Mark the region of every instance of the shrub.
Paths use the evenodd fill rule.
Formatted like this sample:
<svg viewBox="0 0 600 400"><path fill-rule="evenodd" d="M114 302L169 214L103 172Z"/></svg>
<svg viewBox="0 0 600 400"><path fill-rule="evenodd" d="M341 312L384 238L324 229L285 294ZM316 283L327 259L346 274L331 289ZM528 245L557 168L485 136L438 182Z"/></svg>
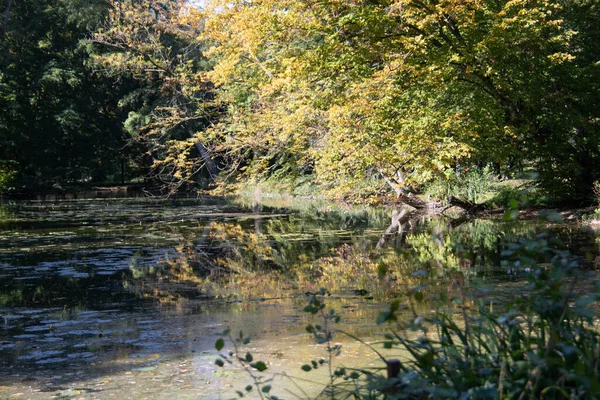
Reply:
<svg viewBox="0 0 600 400"><path fill-rule="evenodd" d="M461 199L470 201L474 203L480 203L487 200L495 184L496 179L490 166L482 168L475 167L437 179L426 186L425 193L437 198L445 198L452 195Z"/></svg>

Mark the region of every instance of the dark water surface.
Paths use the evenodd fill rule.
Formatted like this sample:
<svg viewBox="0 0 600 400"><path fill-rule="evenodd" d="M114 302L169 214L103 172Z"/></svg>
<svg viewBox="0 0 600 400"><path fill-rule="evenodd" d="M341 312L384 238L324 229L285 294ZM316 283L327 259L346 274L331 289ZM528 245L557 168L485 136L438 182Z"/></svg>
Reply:
<svg viewBox="0 0 600 400"><path fill-rule="evenodd" d="M342 330L369 339L381 333L373 322L387 299L405 296L411 286L418 283L423 270L444 291L453 273L459 271L501 287L516 280L498 265L503 242L522 235L531 235L542 226L530 222L515 224L478 220L449 229L448 221L417 216L405 219L401 229L384 236L390 217L386 211L369 210L341 212L306 203L293 212L284 207L246 206L240 202L213 198L166 200L129 198L6 202L0 209L0 398L149 398L230 398L233 390L245 387L248 376L237 369L219 369L215 364L215 340L227 326L254 338L247 348L267 362L270 370L317 381L323 376L303 374L299 367L312 359L325 356L322 346L315 346L303 328L312 320L303 310L310 293L324 286L331 294L326 300L343 315ZM598 255L594 231L571 227L556 229L583 258ZM335 338L345 344L339 362L349 365L378 365L374 354L355 341ZM308 398L317 392L319 385L300 380L302 389L280 377L277 388L298 394L304 389Z"/></svg>

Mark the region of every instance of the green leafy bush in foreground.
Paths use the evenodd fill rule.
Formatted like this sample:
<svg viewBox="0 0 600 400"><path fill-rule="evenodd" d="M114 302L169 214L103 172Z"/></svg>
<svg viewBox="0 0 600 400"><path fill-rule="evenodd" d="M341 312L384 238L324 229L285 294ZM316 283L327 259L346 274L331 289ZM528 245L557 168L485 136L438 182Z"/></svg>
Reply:
<svg viewBox="0 0 600 400"><path fill-rule="evenodd" d="M493 294L482 288L466 291L462 279L456 279L454 295L437 295L433 300L439 305L431 315L417 315L415 303L425 301L426 287L415 287L407 305L396 301L380 314L377 323L388 324L389 330L385 337L384 348L398 349L402 359L396 361L397 376L389 378L385 372L385 363L380 370L333 368L333 359L340 349L332 345L333 326L340 319L334 311L328 312L323 299L325 292L315 294L305 310L324 319L324 325L310 325L306 330L325 346L330 358L302 366L305 372L328 363L331 379L319 398L383 399L600 399L600 334L596 305L600 297L600 286L587 271L582 271L568 252L555 240L541 235L530 240L522 239L505 247L503 266L509 271L523 277L519 295L492 309L490 298ZM251 375L260 391L262 378L257 379L253 370ZM268 392L261 391L261 397L277 399ZM408 322L404 322L407 309L411 316ZM248 365L248 356L238 359ZM217 346L223 348L222 340Z"/></svg>

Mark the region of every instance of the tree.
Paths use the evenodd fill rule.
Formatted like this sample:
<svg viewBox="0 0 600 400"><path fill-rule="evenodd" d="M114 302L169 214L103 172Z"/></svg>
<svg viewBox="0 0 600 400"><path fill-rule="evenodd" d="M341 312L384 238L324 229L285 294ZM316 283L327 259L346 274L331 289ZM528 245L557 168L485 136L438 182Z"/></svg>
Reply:
<svg viewBox="0 0 600 400"><path fill-rule="evenodd" d="M217 1L207 19L205 37L213 46L210 53L218 62L209 76L220 88L221 99L229 104L229 118L217 127L221 142L241 158L247 176L262 176L282 171L299 173L312 172L342 195L353 193L366 178L380 177L400 193L433 177L450 173L458 160L468 162L521 160L532 163L542 172L541 183L552 194L562 191L581 200L590 193L591 182L599 178L597 108L598 93L597 8L592 2L516 1L359 0L346 2L333 1L257 0L253 1ZM378 190L374 179L369 190Z"/></svg>
<svg viewBox="0 0 600 400"><path fill-rule="evenodd" d="M172 193L195 181L203 170L205 179L214 180L218 174L218 162L213 153L211 137L204 132L218 113L213 103L212 84L205 79L203 71L208 70L208 64L202 53L202 41L197 40L204 25L199 11L181 1L122 2L110 0L111 9L104 26L97 30L91 40L96 49L93 59L96 68L102 70L105 75L117 77L125 76L135 80L140 87L127 95L121 102L134 108L125 122L125 127L134 141L141 144L152 165L153 174L164 186L166 193Z"/></svg>
<svg viewBox="0 0 600 400"><path fill-rule="evenodd" d="M4 187L29 188L49 187L54 184L68 184L90 179L97 182L120 178L122 161L129 157L122 150L125 143L120 125L121 111L117 102L127 85L115 85L114 81L95 74L86 67L87 54L80 46L80 40L84 39L87 31L100 23L107 10L103 1L81 1L77 0L43 1L24 0L7 4L0 41L0 158L2 169L14 178L10 183L4 181Z"/></svg>

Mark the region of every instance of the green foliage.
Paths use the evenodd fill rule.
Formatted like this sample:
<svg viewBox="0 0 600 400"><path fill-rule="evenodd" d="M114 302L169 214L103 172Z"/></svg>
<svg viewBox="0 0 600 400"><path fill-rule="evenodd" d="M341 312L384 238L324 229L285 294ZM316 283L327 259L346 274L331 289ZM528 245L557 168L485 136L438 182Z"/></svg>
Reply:
<svg viewBox="0 0 600 400"><path fill-rule="evenodd" d="M594 211L596 215L596 217L600 217L600 181L596 181L593 186L594 196L595 196L596 208Z"/></svg>
<svg viewBox="0 0 600 400"><path fill-rule="evenodd" d="M309 175L311 182L302 191L308 195L315 187L338 199L376 201L392 190L405 191L433 181L427 190L434 194L458 193L470 201L483 200L490 184L488 168L476 172L475 166L496 163L520 171L527 165L539 170L539 186L550 200L591 201L594 182L600 179L600 143L598 107L600 34L596 27L600 11L595 1L433 1L399 0L332 2L285 0L214 0L203 11L179 0L132 2L94 0L14 1L0 39L0 161L15 163L15 185L56 185L112 179L131 161L168 187L168 193L194 186L207 188L212 184L225 187L272 178L296 184ZM452 173L459 164L463 170L458 177Z"/></svg>
<svg viewBox="0 0 600 400"><path fill-rule="evenodd" d="M7 165L0 165L0 192L5 192L9 191L14 188L14 183L18 173L14 168L15 167L11 168L11 163L7 163Z"/></svg>
<svg viewBox="0 0 600 400"><path fill-rule="evenodd" d="M552 241L542 235L531 240L522 240L507 247L505 266L525 275L528 282L522 297L502 306L504 313L492 314L483 292L473 302L464 291L453 301L457 306L453 307L448 299L440 296L440 306L433 317L421 316L392 330L387 346L404 348L412 357L401 364L401 373L396 379L385 382L394 393L394 398L420 398L426 396L453 398L475 397L485 398L594 398L600 387L600 334L597 330L597 317L592 305L600 298L599 286L595 284L585 295L575 289L590 277L579 270L567 252L552 246ZM409 339L401 330L415 330L423 333L416 339ZM461 318L454 317L456 307L460 312Z"/></svg>
<svg viewBox="0 0 600 400"><path fill-rule="evenodd" d="M212 85L204 76L204 72L210 65L203 53L204 49L203 41L197 40L202 30L203 20L199 11L182 1L175 0L140 2L127 2L109 0L110 9L104 25L96 29L88 43L92 57L92 65L108 76L115 78L125 77L135 82L137 87L121 99L120 103L131 111L124 122L124 128L143 155L140 160L149 170L149 175L161 184L166 194L174 193L197 181L213 181L218 173L215 151L210 135L205 131L218 111L213 101Z"/></svg>
<svg viewBox="0 0 600 400"><path fill-rule="evenodd" d="M340 322L341 317L332 309L327 311L323 298L331 294L322 288L318 293L314 293L310 294L310 299L308 304L303 311L309 313L314 316L318 316L321 322L320 324L310 324L306 326L307 333L311 334L317 344L324 344L328 357L328 361L322 359L318 361L312 359L310 365L306 364L301 367L303 371L308 372L325 364L328 366L330 378L334 381L333 364L333 358L341 353L341 345L333 343L334 325Z"/></svg>
<svg viewBox="0 0 600 400"><path fill-rule="evenodd" d="M594 199L595 207L593 211L584 214L583 217L584 220L593 221L600 221L600 181L596 181L593 185Z"/></svg>
<svg viewBox="0 0 600 400"><path fill-rule="evenodd" d="M503 186L493 198L492 197L491 203L503 208L508 208L512 200L518 199L522 202L528 202L530 190L524 189L518 187L512 186Z"/></svg>
<svg viewBox="0 0 600 400"><path fill-rule="evenodd" d="M9 183L5 178L1 190L12 187L16 190L31 188L47 188L53 185L68 185L84 181L101 182L121 177L121 166L127 167L129 155L122 150L125 143L121 128L122 112L116 104L128 87L126 79L117 84L96 74L86 63L90 59L80 43L88 34L87 29L100 25L108 10L104 1L81 1L77 0L41 1L24 0L12 2L5 30L0 36L0 163L10 166L2 176L11 178Z"/></svg>
<svg viewBox="0 0 600 400"><path fill-rule="evenodd" d="M481 168L475 167L471 168L467 168L460 172L449 171L447 176L438 178L426 186L424 192L436 198L446 198L451 195L461 199L467 200L476 204L482 203L488 200L492 191L497 185L497 178L494 174L490 165Z"/></svg>
<svg viewBox="0 0 600 400"><path fill-rule="evenodd" d="M548 195L580 201L591 194L591 184L600 175L597 104L598 76L598 30L594 28L600 11L594 1L572 2L485 1L449 2L398 0L375 2L319 2L259 0L217 2L208 14L205 36L213 45L209 53L217 62L209 76L219 88L220 100L229 105L227 118L215 127L218 136L242 166L242 176L262 178L275 173L296 174L316 173L320 182L331 187L331 193L344 197L362 190L360 184L373 177L365 193L379 193L385 182L402 187L446 175L458 162L468 168L476 162L531 163L540 171L540 183Z"/></svg>

